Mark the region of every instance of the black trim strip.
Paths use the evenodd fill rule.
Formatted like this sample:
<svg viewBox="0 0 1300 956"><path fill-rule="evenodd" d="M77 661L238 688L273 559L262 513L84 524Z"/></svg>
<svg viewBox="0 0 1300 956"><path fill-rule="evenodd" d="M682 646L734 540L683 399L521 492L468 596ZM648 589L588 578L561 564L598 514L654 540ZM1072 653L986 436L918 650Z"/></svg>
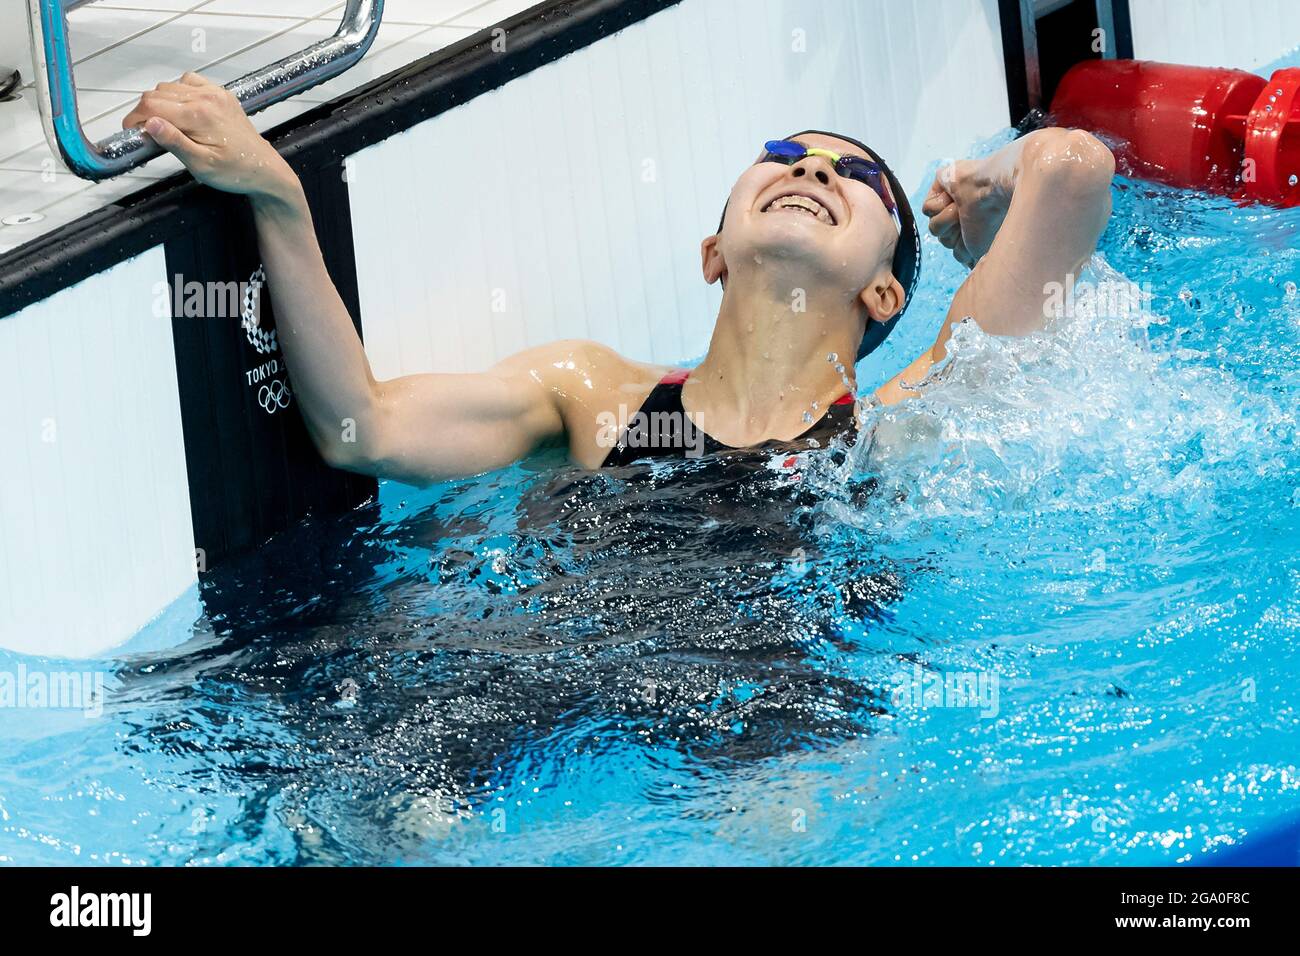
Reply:
<svg viewBox="0 0 1300 956"><path fill-rule="evenodd" d="M264 400L263 388L289 386L283 353L258 353L240 329L240 316L187 307L179 315L174 307L172 325L194 539L209 571L231 555L255 547L272 535L289 528L309 513L334 513L354 507L375 495L376 481L329 468L319 456L291 397L283 406ZM165 246L168 277L175 305L177 290L214 283L246 283L260 264L250 206L239 197L208 190L196 194L197 228L168 240ZM314 225L328 270L360 334L360 309L347 186L332 166L302 174L303 186L310 205L318 211ZM264 291L260 298L261 328L274 329L274 297Z"/></svg>
<svg viewBox="0 0 1300 956"><path fill-rule="evenodd" d="M1033 105L1030 98L1023 22L1021 8L1021 0L999 0L999 19L1009 111L1009 124L1016 127L1026 117Z"/></svg>
<svg viewBox="0 0 1300 956"><path fill-rule="evenodd" d="M1132 59L1134 55L1132 24L1129 0L1098 0L1098 2L1106 2L1110 4L1112 21L1115 58L1120 59Z"/></svg>
<svg viewBox="0 0 1300 956"><path fill-rule="evenodd" d="M319 108L303 114L270 132L268 138L299 172L321 168L465 102L674 5L681 0L548 0ZM204 190L184 172L80 219L0 257L0 318L194 228L198 219L195 209ZM492 48L504 29L505 50Z"/></svg>

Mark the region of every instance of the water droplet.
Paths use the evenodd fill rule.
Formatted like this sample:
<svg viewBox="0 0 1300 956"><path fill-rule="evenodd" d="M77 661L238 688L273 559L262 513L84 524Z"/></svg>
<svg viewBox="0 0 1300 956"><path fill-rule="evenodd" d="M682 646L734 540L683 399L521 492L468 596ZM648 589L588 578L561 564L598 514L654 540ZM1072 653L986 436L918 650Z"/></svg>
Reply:
<svg viewBox="0 0 1300 956"><path fill-rule="evenodd" d="M1300 177L1293 173L1289 176L1288 181L1288 185L1293 187L1297 185L1298 182L1300 182Z"/></svg>
<svg viewBox="0 0 1300 956"><path fill-rule="evenodd" d="M834 363L838 361L838 356L836 352L832 352L828 354L827 359L828 363Z"/></svg>
<svg viewBox="0 0 1300 956"><path fill-rule="evenodd" d="M835 366L835 371L843 375L845 372L845 366L838 362Z"/></svg>
<svg viewBox="0 0 1300 956"><path fill-rule="evenodd" d="M803 414L802 419L805 424L811 424L814 420L811 412L805 411Z"/></svg>

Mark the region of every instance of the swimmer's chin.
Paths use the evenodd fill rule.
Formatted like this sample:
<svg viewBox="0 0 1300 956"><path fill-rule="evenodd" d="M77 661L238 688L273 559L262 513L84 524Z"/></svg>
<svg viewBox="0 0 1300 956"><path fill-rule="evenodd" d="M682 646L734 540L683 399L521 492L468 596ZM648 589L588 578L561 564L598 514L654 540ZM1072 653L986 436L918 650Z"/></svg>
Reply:
<svg viewBox="0 0 1300 956"><path fill-rule="evenodd" d="M745 234L735 242L730 254L735 255L735 246L751 255L774 260L803 260L811 265L840 266L845 257L838 249L840 227L826 224L818 220L795 213L769 213L759 215L751 219Z"/></svg>
<svg viewBox="0 0 1300 956"><path fill-rule="evenodd" d="M794 282L804 288L811 286L839 285L843 283L842 269L844 257L835 253L823 236L811 235L805 231L770 230L750 237L739 249L732 249L728 256L729 270L735 276L747 271L746 266L756 273L778 269L782 281ZM818 228L827 228L818 224Z"/></svg>

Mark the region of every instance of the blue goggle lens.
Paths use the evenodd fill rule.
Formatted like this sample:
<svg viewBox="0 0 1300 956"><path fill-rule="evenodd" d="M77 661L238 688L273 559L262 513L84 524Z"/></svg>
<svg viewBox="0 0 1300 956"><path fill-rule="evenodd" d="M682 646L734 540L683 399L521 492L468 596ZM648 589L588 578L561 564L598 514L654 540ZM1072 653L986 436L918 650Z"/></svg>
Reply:
<svg viewBox="0 0 1300 956"><path fill-rule="evenodd" d="M896 206L885 185L883 173L877 164L858 157L842 156L833 164L838 175L861 182L869 187L878 195L888 212L898 221ZM781 162L789 166L808 155L808 148L798 142L787 140L777 140L764 143L765 155L763 161Z"/></svg>

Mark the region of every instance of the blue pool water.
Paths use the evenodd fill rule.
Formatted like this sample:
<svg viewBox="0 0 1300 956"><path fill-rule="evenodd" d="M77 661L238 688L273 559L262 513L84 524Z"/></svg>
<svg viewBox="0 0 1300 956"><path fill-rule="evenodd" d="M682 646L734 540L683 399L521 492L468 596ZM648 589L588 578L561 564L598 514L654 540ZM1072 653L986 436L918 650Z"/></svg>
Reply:
<svg viewBox="0 0 1300 956"><path fill-rule="evenodd" d="M948 365L919 399L867 415L869 440L807 453L794 482L760 456L587 475L553 457L421 491L385 486L380 502L338 519L315 519L206 579L194 623L175 610L114 659L74 663L0 653L0 670L106 672L102 713L0 708L0 861L34 863L570 863L1155 864L1202 861L1300 810L1300 442L1300 212L1249 208L1120 179L1100 255L1049 333L1014 342L959 329ZM964 271L931 242L921 295L888 347L860 370L866 384L927 346Z"/></svg>

